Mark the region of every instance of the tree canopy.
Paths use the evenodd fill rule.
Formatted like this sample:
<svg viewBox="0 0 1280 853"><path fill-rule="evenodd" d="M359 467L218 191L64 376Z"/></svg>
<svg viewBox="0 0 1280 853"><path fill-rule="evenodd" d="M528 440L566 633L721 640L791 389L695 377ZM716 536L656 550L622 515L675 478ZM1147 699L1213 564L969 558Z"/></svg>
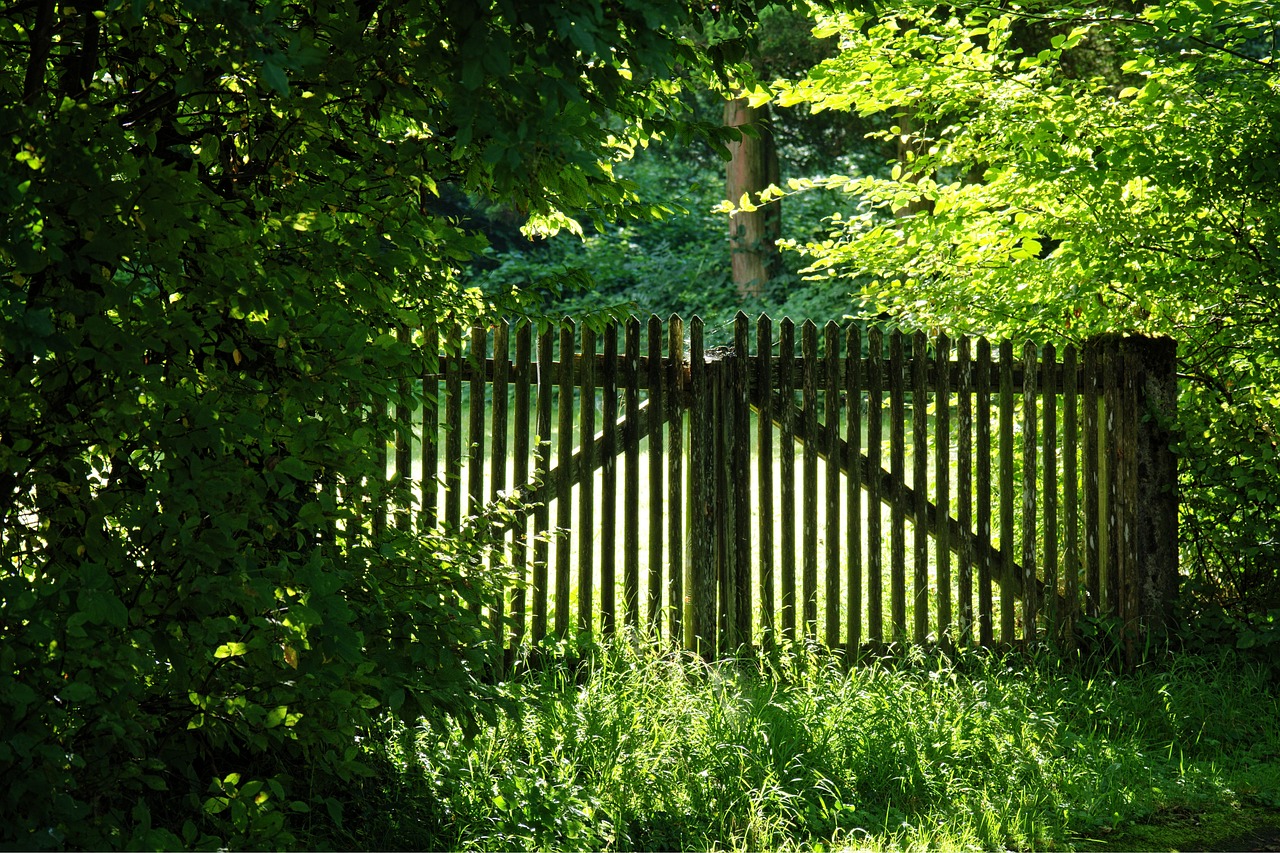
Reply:
<svg viewBox="0 0 1280 853"><path fill-rule="evenodd" d="M378 522L369 496L409 503L403 484L387 483L380 449L395 426L387 400L411 411L430 360L413 335L429 322L474 320L483 307L457 284L458 269L484 242L436 202L444 187L505 201L535 230L565 223L567 214L620 218L643 213L626 184L612 178L613 161L658 135L717 133L688 120L678 80L724 70L742 39L700 45L686 35L714 19L749 24L755 2L435 2L81 2L10 3L0 44L0 126L6 128L0 211L0 452L0 763L12 769L0 807L0 838L22 846L277 846L288 841L286 815L338 805L313 780L358 778L354 732L387 710L407 719L493 714L492 689L482 682L490 627L479 604L493 577L476 571L483 524L432 537Z"/></svg>

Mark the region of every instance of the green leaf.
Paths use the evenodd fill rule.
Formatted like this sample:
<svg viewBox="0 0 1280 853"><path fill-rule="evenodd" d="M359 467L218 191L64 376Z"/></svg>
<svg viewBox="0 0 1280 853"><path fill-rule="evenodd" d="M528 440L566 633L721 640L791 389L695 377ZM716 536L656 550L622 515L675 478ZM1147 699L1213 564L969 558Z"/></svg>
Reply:
<svg viewBox="0 0 1280 853"><path fill-rule="evenodd" d="M65 703L78 704L90 702L97 696L97 691L90 684L80 681L71 681L59 692L59 696Z"/></svg>
<svg viewBox="0 0 1280 853"><path fill-rule="evenodd" d="M289 92L289 80L284 70L276 59L268 57L262 64L262 80L271 90L282 96L287 96Z"/></svg>
<svg viewBox="0 0 1280 853"><path fill-rule="evenodd" d="M482 85L484 74L484 68L482 63L473 62L466 65L463 70L461 78L462 85L465 89L473 91L479 89Z"/></svg>
<svg viewBox="0 0 1280 853"><path fill-rule="evenodd" d="M221 645L215 650L214 657L217 659L223 659L231 657L240 656L246 654L248 650L247 644L243 642L233 642Z"/></svg>
<svg viewBox="0 0 1280 853"><path fill-rule="evenodd" d="M333 797L329 797L324 800L325 806L330 818L340 830L343 826L343 807L340 801Z"/></svg>
<svg viewBox="0 0 1280 853"><path fill-rule="evenodd" d="M308 466L301 460L296 457L289 456L281 459L276 465L275 470L279 473L300 481L309 481L311 478L311 472Z"/></svg>

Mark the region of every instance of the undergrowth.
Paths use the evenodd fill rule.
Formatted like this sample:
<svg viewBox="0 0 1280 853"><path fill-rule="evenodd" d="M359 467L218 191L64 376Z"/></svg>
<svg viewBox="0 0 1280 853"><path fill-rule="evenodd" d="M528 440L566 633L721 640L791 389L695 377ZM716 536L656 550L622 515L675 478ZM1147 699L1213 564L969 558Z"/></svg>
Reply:
<svg viewBox="0 0 1280 853"><path fill-rule="evenodd" d="M655 651L649 644L614 641L584 663L526 673L508 686L521 711L469 741L458 731L384 729L365 741L373 776L365 781L338 845L443 849L669 850L682 849L1068 849L1171 810L1200 811L1225 803L1280 808L1280 698L1265 674L1231 658L1177 657L1123 677L1040 658L1004 658L971 652L843 671L838 661L812 650L710 667L692 656Z"/></svg>

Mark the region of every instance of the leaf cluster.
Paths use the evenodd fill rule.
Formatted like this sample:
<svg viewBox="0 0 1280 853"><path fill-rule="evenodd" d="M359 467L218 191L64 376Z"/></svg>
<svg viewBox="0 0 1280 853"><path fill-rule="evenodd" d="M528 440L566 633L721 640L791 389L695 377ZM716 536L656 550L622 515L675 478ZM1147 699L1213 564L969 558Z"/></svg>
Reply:
<svg viewBox="0 0 1280 853"><path fill-rule="evenodd" d="M1274 59L1280 23L1271 4L1242 0L1209 3L1185 1L1130 8L1047 1L1000 8L979 4L941 7L907 1L881 8L876 15L846 13L823 16L818 31L841 38L841 55L817 65L804 80L776 82L771 95L781 104L886 116L893 123L882 135L900 150L889 176L855 174L791 183L792 194L822 187L847 194L821 238L795 244L813 276L845 282L862 275L873 280L862 295L909 326L1079 342L1101 332L1167 334L1179 341L1185 562L1240 606L1264 611L1280 600L1277 451L1280 444L1279 340L1273 316L1280 301L1280 201L1275 151L1280 139L1280 81Z"/></svg>

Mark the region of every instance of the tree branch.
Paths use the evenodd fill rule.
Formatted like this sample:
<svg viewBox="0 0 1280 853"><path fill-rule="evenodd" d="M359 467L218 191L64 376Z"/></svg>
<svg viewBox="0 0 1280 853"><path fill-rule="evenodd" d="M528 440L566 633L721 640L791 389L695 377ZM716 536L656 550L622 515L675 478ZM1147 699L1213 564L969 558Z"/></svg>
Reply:
<svg viewBox="0 0 1280 853"><path fill-rule="evenodd" d="M23 103L29 105L37 98L43 88L52 41L53 20L56 9L55 0L39 0L36 16L36 21L31 36L31 49L24 78Z"/></svg>

